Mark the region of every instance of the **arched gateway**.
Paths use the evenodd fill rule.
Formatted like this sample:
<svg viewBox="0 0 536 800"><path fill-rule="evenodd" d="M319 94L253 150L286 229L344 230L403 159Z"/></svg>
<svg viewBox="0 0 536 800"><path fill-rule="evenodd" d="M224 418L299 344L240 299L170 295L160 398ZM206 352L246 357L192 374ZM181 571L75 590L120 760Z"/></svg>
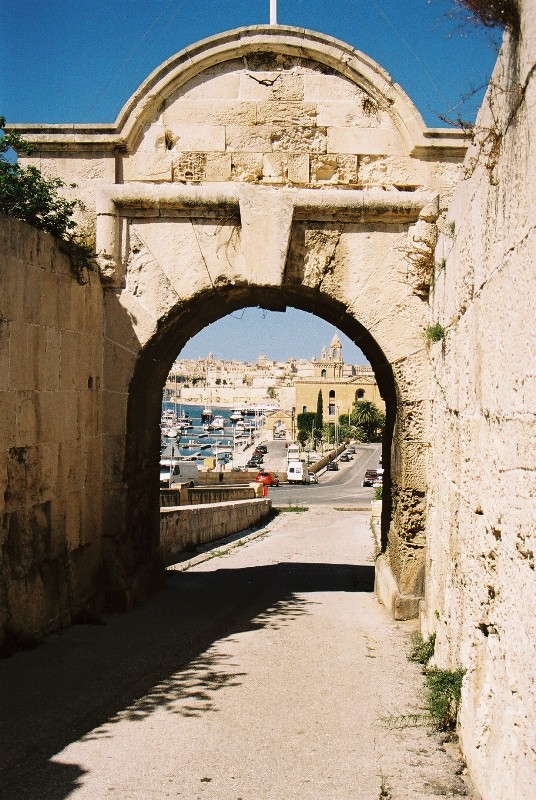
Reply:
<svg viewBox="0 0 536 800"><path fill-rule="evenodd" d="M414 611L422 591L426 520L426 469L430 401L425 329L430 323L427 297L433 282L436 224L454 186L465 151L465 137L458 131L426 129L412 102L377 64L343 43L317 33L294 28L262 26L231 31L203 41L172 57L152 74L126 104L115 125L21 126L44 170L78 183L89 221L96 220L96 241L105 293L103 388L104 470L103 542L108 581L128 605L147 590L157 567L159 422L162 386L174 358L188 339L208 324L241 307L255 305L282 311L288 305L317 314L340 328L362 348L373 366L386 404L391 445L384 454L391 496L384 505L383 534L386 556L405 613Z"/></svg>

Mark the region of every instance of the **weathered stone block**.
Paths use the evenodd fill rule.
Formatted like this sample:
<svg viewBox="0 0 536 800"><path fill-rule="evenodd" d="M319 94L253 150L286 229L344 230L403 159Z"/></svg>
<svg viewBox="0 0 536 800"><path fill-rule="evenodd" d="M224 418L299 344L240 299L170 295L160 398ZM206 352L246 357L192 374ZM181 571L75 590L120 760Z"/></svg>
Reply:
<svg viewBox="0 0 536 800"><path fill-rule="evenodd" d="M406 156L391 156L385 157L370 155L362 155L359 160L359 183L366 185L402 185L415 186L428 185L437 186L436 181L430 182L430 164L423 160Z"/></svg>
<svg viewBox="0 0 536 800"><path fill-rule="evenodd" d="M226 99L242 99L239 89L241 77L243 73L243 61L234 59L224 64L218 64L203 71L186 82L170 99L170 105L175 99L194 100L213 99L217 100Z"/></svg>
<svg viewBox="0 0 536 800"><path fill-rule="evenodd" d="M339 128L367 128L370 136L374 135L371 128L386 127L392 127L391 121L386 115L384 119L377 110L369 113L363 108L363 97L352 101L347 101L326 100L317 104L317 124L321 126ZM365 104L365 109L369 107Z"/></svg>
<svg viewBox="0 0 536 800"><path fill-rule="evenodd" d="M123 166L123 178L125 182L132 181L172 181L172 175L173 157L170 151L161 150L149 153L145 152L139 152L124 159Z"/></svg>
<svg viewBox="0 0 536 800"><path fill-rule="evenodd" d="M28 272L24 295L23 314L23 318L26 323L36 325L41 323L43 312L42 270L37 267L27 267Z"/></svg>
<svg viewBox="0 0 536 800"><path fill-rule="evenodd" d="M397 132L388 130L376 129L372 132L366 129L356 128L346 128L328 127L327 132L327 151L333 153L350 153L366 155L380 155L403 154L407 149Z"/></svg>
<svg viewBox="0 0 536 800"><path fill-rule="evenodd" d="M263 169L263 155L260 153L233 153L231 157L231 174L232 180L247 182L255 182L262 179Z"/></svg>
<svg viewBox="0 0 536 800"><path fill-rule="evenodd" d="M231 160L232 158L230 153L211 153L207 155L205 178L208 181L214 182L227 181L231 179Z"/></svg>
<svg viewBox="0 0 536 800"><path fill-rule="evenodd" d="M262 102L257 104L257 124L261 125L266 124L274 125L311 126L316 126L316 104L299 102L271 101L273 102Z"/></svg>
<svg viewBox="0 0 536 800"><path fill-rule="evenodd" d="M58 311L57 322L58 326L61 330L66 331L71 330L71 324L72 280L73 280L71 275L66 276L58 275L57 280L57 290L63 301L57 305L57 313Z"/></svg>
<svg viewBox="0 0 536 800"><path fill-rule="evenodd" d="M22 391L17 393L16 406L16 421L15 442L16 446L27 446L35 443L37 430L36 407L36 392L32 391Z"/></svg>
<svg viewBox="0 0 536 800"><path fill-rule="evenodd" d="M0 391L0 450L13 445L13 435L16 428L16 392L12 391Z"/></svg>
<svg viewBox="0 0 536 800"><path fill-rule="evenodd" d="M263 178L279 178L283 180L287 177L287 158L286 154L280 153L270 153L263 156Z"/></svg>
<svg viewBox="0 0 536 800"><path fill-rule="evenodd" d="M105 339L104 348L104 364L103 389L110 391L124 392L128 391L128 386L130 379L132 369L136 359L136 355L121 348L122 347Z"/></svg>
<svg viewBox="0 0 536 800"><path fill-rule="evenodd" d="M178 153L173 155L173 166L172 175L173 181L194 182L199 182L206 179L206 174L207 154L203 153Z"/></svg>
<svg viewBox="0 0 536 800"><path fill-rule="evenodd" d="M273 99L274 93L274 87L282 74L276 70L259 71L247 70L241 70L239 77L239 96L241 100L256 100L265 101Z"/></svg>
<svg viewBox="0 0 536 800"><path fill-rule="evenodd" d="M310 158L308 154L300 154L288 153L288 170L287 175L290 182L301 184L305 184L309 183L310 177Z"/></svg>
<svg viewBox="0 0 536 800"><path fill-rule="evenodd" d="M360 101L363 96L362 90L354 83L348 79L336 74L323 74L318 71L312 71L303 75L304 97L304 101L318 101L325 102L327 98L333 101Z"/></svg>
<svg viewBox="0 0 536 800"><path fill-rule="evenodd" d="M65 499L65 538L68 550L74 550L80 546L81 532L81 501L79 491L73 491L68 494Z"/></svg>
<svg viewBox="0 0 536 800"><path fill-rule="evenodd" d="M41 384L41 388L45 390L56 391L60 389L60 375L61 361L60 357L61 351L61 340L62 336L61 331L46 327L42 333L44 339L45 347L44 355L45 363L44 373L45 381Z"/></svg>
<svg viewBox="0 0 536 800"><path fill-rule="evenodd" d="M174 147L177 151L186 152L184 151L202 152L225 151L226 140L225 127L222 125L200 125L179 125L173 126L172 131L174 142Z"/></svg>
<svg viewBox="0 0 536 800"><path fill-rule="evenodd" d="M33 388L29 383L28 370L29 357L28 350L28 325L14 320L10 324L10 342L9 379L10 387L14 390L21 390Z"/></svg>
<svg viewBox="0 0 536 800"><path fill-rule="evenodd" d="M226 143L226 151L233 153L237 152L250 153L264 153L272 151L272 127L267 125L250 127L228 125L225 129Z"/></svg>
<svg viewBox="0 0 536 800"><path fill-rule="evenodd" d="M164 123L174 131L180 127L188 125L208 125L212 126L233 125L255 125L257 121L257 111L255 102L241 102L233 100L219 99L209 99L190 100L182 99L177 100L164 110Z"/></svg>
<svg viewBox="0 0 536 800"><path fill-rule="evenodd" d="M9 388L9 376L10 372L9 365L10 354L9 350L10 334L10 327L8 321L0 319L0 390L4 390Z"/></svg>
<svg viewBox="0 0 536 800"><path fill-rule="evenodd" d="M337 183L348 184L357 182L357 156L353 155L330 154L319 156L311 156L311 181L319 183Z"/></svg>
<svg viewBox="0 0 536 800"><path fill-rule="evenodd" d="M274 126L270 139L273 151L284 151L298 153L326 153L326 133L325 129L313 127L304 127L294 126L282 127Z"/></svg>

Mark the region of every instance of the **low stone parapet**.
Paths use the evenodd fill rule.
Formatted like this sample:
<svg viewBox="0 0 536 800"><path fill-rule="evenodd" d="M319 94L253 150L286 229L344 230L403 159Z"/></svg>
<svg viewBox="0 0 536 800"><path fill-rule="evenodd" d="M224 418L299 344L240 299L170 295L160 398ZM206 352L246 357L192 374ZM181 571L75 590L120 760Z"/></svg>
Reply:
<svg viewBox="0 0 536 800"><path fill-rule="evenodd" d="M231 485L219 486L216 485L212 486L199 486L191 488L187 488L184 493L185 502L189 505L210 504L228 502L233 502L241 500L249 500L253 499L257 496L254 488L248 485Z"/></svg>
<svg viewBox="0 0 536 800"><path fill-rule="evenodd" d="M160 555L165 564L172 564L182 551L206 544L258 525L270 515L272 504L268 498L230 502L183 506L179 507L161 508L160 517Z"/></svg>

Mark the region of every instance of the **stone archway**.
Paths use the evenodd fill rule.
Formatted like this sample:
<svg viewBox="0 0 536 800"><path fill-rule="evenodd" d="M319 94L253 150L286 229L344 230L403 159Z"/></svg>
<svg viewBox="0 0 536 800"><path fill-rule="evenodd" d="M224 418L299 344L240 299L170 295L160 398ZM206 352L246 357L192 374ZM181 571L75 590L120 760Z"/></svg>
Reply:
<svg viewBox="0 0 536 800"><path fill-rule="evenodd" d="M289 305L317 314L347 333L368 355L386 400L393 439L389 467L392 506L383 519L388 564L399 592L413 611L422 592L426 517L426 468L430 403L428 361L423 333L429 321L428 295L433 278L436 222L454 186L465 151L465 136L458 131L427 130L411 101L377 64L345 44L324 35L292 28L263 26L227 32L199 43L173 57L154 72L127 103L113 126L41 128L18 126L34 142L35 156L45 168L69 181L76 176L90 223L96 223L96 240L105 292L103 397L104 403L104 551L109 583L127 605L146 592L157 572L156 433L162 386L173 359L184 343L205 325L238 308L253 304L280 310Z"/></svg>

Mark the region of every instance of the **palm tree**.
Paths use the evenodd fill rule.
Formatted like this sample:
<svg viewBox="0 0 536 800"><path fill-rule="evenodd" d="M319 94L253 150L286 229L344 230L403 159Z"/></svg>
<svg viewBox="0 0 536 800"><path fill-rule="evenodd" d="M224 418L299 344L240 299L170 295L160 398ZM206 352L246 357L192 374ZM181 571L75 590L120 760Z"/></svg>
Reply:
<svg viewBox="0 0 536 800"><path fill-rule="evenodd" d="M372 441L377 440L383 431L385 423L385 415L370 401L357 401L354 405L353 412L351 416L352 423L362 430L365 435L367 441Z"/></svg>

